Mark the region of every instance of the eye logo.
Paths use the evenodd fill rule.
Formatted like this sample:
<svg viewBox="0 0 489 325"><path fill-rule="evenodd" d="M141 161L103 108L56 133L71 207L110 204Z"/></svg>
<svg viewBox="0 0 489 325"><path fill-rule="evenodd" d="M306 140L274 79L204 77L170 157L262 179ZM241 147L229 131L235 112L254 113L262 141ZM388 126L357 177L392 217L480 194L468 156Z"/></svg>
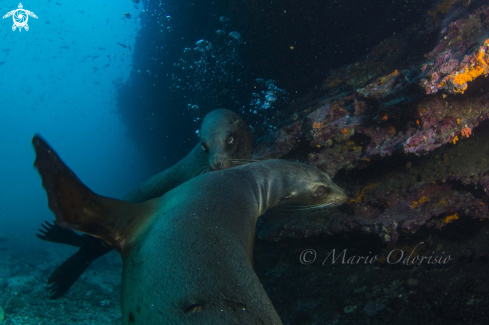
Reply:
<svg viewBox="0 0 489 325"><path fill-rule="evenodd" d="M20 33L23 27L27 32L29 29L29 27L27 23L28 21L28 16L30 16L37 19L38 18L33 12L23 9L23 5L19 2L18 9L10 11L5 16L4 14L3 19L7 18L11 16L13 17L13 21L12 30L14 31L18 28Z"/></svg>

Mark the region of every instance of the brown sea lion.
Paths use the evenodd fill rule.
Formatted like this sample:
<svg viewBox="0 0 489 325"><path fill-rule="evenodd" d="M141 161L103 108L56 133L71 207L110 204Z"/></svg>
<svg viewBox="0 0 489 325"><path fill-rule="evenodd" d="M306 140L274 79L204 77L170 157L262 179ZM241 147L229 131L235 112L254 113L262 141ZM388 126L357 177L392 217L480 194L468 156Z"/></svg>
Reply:
<svg viewBox="0 0 489 325"><path fill-rule="evenodd" d="M242 325L271 324L278 325L282 323L253 269L251 262L256 221L267 209L285 204L310 208L338 205L346 201L345 191L333 183L327 175L316 168L300 163L277 160L267 160L200 175L177 187L159 198L141 203L132 203L99 196L88 189L43 140L36 136L32 141L36 151L36 165L47 193L49 206L55 214L58 224L102 238L120 252L123 259L122 294L121 300L122 316L124 325L204 324L221 325L238 324Z"/></svg>
<svg viewBox="0 0 489 325"><path fill-rule="evenodd" d="M176 164L168 169L150 178L123 198L123 200L133 202L141 202L161 196L168 191L187 181L202 172L213 170L229 168L235 165L240 165L243 160L251 159L252 149L252 139L245 121L235 113L226 109L217 109L206 115L202 122L200 133L201 137L201 142L197 144L189 154ZM48 279L51 291L50 299L56 299L64 295L94 260L110 252L112 248L99 239L85 235L81 236L70 230L46 222L39 231L38 239L80 247L79 251L73 255L55 269Z"/></svg>

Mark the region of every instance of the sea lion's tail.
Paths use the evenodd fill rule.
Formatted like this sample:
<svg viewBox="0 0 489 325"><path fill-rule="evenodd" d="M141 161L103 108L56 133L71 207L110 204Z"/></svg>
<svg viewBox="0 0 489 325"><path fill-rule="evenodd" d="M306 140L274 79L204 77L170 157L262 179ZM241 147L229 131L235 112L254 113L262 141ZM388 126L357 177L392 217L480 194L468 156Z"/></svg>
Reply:
<svg viewBox="0 0 489 325"><path fill-rule="evenodd" d="M120 252L128 240L128 236L133 235L130 227L134 220L149 215L155 206L151 201L139 204L117 200L97 195L84 185L69 167L63 162L52 148L40 136L34 135L32 142L36 152L36 159L34 164L42 178L42 182L47 194L49 207L55 215L58 225L86 233L101 238Z"/></svg>

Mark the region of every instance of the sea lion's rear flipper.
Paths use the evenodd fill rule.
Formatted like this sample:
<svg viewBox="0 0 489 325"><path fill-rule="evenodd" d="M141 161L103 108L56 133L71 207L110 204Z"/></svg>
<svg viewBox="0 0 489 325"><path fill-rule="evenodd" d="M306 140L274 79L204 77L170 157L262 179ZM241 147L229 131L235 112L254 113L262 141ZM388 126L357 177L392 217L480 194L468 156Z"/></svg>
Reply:
<svg viewBox="0 0 489 325"><path fill-rule="evenodd" d="M49 145L37 135L32 140L36 153L36 159L34 164L41 176L43 186L47 192L49 208L54 212L58 225L86 233L100 238L121 252L123 247L137 231L138 227L133 225L139 221L149 216L155 207L154 201L137 204L113 199L97 195L82 183L79 179L64 163Z"/></svg>
<svg viewBox="0 0 489 325"><path fill-rule="evenodd" d="M65 294L94 260L107 253L113 249L111 247L101 240L92 236L86 235L81 236L85 244L73 255L55 269L49 277L47 282L50 287L51 294L50 299L57 299Z"/></svg>
<svg viewBox="0 0 489 325"><path fill-rule="evenodd" d="M79 251L78 251L59 266L53 272L49 277L47 282L50 287L51 296L48 298L52 300L57 299L64 295L84 272L88 267L90 265L83 254Z"/></svg>

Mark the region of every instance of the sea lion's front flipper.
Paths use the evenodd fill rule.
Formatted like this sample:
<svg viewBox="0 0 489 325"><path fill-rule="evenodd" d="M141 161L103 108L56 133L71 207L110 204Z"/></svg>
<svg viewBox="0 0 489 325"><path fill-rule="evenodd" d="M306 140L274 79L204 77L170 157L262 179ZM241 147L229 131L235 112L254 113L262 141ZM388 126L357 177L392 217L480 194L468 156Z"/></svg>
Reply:
<svg viewBox="0 0 489 325"><path fill-rule="evenodd" d="M45 141L37 135L32 140L36 153L36 159L34 164L41 176L43 186L47 192L49 208L53 211L58 225L86 233L101 238L120 252L137 232L139 227L135 225L147 219L155 207L155 201L150 201L138 204L113 199L97 195L81 182L78 178Z"/></svg>
<svg viewBox="0 0 489 325"><path fill-rule="evenodd" d="M51 242L56 243L64 244L77 247L81 247L85 244L82 236L71 230L58 226L55 222L52 224L45 220L45 224L41 224L42 228L37 230L41 233L35 235L42 240Z"/></svg>

